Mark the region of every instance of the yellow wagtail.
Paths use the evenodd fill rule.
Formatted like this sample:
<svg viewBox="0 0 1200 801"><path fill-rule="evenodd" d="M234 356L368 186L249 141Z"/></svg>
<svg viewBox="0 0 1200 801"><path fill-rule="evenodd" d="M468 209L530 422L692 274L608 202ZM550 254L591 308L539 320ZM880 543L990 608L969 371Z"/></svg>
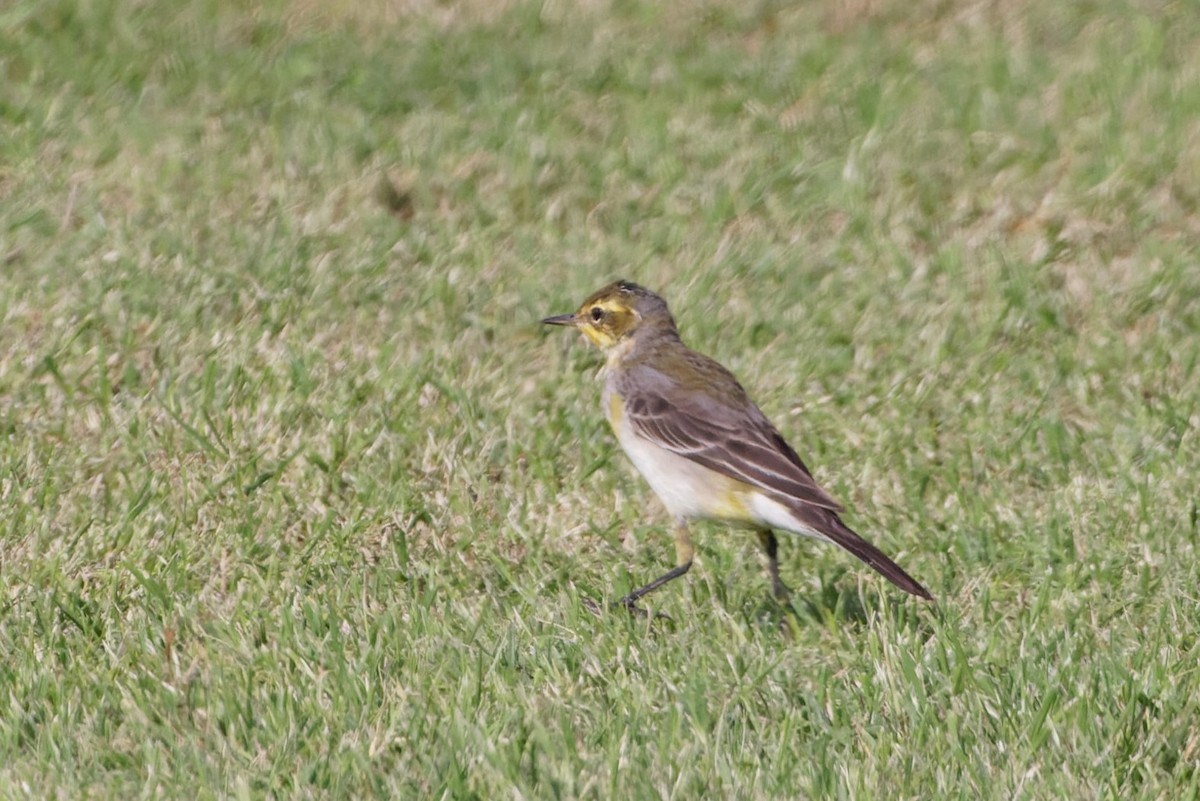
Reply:
<svg viewBox="0 0 1200 801"><path fill-rule="evenodd" d="M791 594L779 576L777 529L828 541L843 547L906 592L932 601L930 593L887 556L844 524L838 514L843 508L815 482L809 470L729 371L713 360L686 347L663 298L631 282L618 281L595 292L574 313L545 318L542 323L574 327L607 354L602 404L620 444L675 519L676 567L617 602L636 612L638 599L690 570L694 554L687 527L690 520L707 519L756 530L766 554L775 597L785 602Z"/></svg>

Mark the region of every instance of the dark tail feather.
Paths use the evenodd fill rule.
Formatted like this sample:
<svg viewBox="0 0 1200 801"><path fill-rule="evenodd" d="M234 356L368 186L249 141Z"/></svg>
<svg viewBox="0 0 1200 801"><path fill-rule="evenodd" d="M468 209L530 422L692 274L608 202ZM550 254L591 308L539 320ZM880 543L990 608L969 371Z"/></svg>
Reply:
<svg viewBox="0 0 1200 801"><path fill-rule="evenodd" d="M793 510L816 531L858 558L898 587L915 596L932 601L933 597L925 588L882 552L843 523L836 513L826 509L808 506Z"/></svg>

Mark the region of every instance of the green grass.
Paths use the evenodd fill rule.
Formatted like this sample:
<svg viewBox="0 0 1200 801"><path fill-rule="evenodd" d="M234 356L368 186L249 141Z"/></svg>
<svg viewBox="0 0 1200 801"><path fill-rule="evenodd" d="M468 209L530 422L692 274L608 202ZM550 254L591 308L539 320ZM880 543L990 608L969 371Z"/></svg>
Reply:
<svg viewBox="0 0 1200 801"><path fill-rule="evenodd" d="M754 3L270 3L11 0L0 14L0 797L808 798L1200 799L1200 569L1197 501L1200 325L1200 21L1187 4L1102 0L994 3L880 2ZM752 536L698 525L698 566L651 599L674 626L588 613L586 598L613 599L671 564L665 514L619 451L598 410L597 354L536 322L619 276L663 291L689 343L729 364L866 533L939 596L936 607L914 602L834 548L784 541L784 577L796 589L802 624L785 637Z"/></svg>

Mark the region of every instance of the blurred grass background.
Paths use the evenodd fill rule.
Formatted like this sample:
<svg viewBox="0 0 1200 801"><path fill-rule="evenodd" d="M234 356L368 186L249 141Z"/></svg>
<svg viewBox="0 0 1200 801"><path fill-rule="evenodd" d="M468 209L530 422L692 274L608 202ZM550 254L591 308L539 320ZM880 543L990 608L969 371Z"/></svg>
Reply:
<svg viewBox="0 0 1200 801"><path fill-rule="evenodd" d="M1200 319L1200 17L1188 3L1080 0L1056 3L943 1L459 3L10 0L0 11L0 795L6 797L867 798L1200 798L1196 368ZM615 598L671 564L663 511L620 453L598 410L597 355L535 324L619 276L664 292L689 343L728 364L849 511L848 520L931 588L939 605L916 604L834 549L784 542L784 571L806 619L793 638L781 635L753 537L700 527L698 568L652 600L677 621L669 628L584 611L582 598Z"/></svg>

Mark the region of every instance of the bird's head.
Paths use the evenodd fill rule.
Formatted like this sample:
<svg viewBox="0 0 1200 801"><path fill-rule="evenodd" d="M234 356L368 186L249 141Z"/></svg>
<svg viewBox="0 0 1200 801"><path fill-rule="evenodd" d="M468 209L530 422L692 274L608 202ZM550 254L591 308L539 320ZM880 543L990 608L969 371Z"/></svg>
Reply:
<svg viewBox="0 0 1200 801"><path fill-rule="evenodd" d="M602 288L587 298L575 312L542 319L543 324L575 327L594 345L607 351L627 341L641 331L664 328L674 332L675 325L665 301L654 293L632 282L620 280Z"/></svg>

